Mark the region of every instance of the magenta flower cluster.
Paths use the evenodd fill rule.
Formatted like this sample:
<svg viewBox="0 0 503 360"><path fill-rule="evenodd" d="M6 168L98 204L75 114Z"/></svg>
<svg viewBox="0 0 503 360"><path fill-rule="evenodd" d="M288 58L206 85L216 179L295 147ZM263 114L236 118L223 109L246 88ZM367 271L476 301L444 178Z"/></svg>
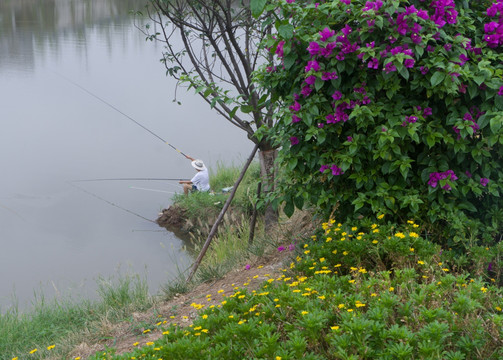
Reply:
<svg viewBox="0 0 503 360"><path fill-rule="evenodd" d="M492 21L484 25L484 33L485 31L484 41L486 41L489 47L494 48L503 44L503 0L498 0L488 8L486 13L488 17L493 18L497 17L497 21Z"/></svg>
<svg viewBox="0 0 503 360"><path fill-rule="evenodd" d="M428 185L429 185L434 188L436 188L437 184L442 180L447 179L451 181L454 181L458 179L453 170L448 170L444 172L436 172L430 173L429 178ZM444 190L449 191L453 188L447 183L441 188Z"/></svg>
<svg viewBox="0 0 503 360"><path fill-rule="evenodd" d="M470 127L473 129L474 135L480 128L477 122L478 118L480 118L485 113L474 107L472 107L469 112L465 113L462 120L470 122ZM453 129L456 134L458 134L458 140L461 136L460 131L457 126L454 126Z"/></svg>
<svg viewBox="0 0 503 360"><path fill-rule="evenodd" d="M322 165L320 168L320 172L323 173L328 169L332 170L332 175L337 176L344 174L344 173L341 168L339 168L336 164L330 166L328 165Z"/></svg>

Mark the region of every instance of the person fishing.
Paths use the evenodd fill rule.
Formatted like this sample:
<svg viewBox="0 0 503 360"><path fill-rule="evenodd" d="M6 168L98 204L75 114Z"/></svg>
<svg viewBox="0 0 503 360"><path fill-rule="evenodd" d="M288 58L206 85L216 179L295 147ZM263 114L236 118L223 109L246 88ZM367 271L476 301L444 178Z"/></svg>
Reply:
<svg viewBox="0 0 503 360"><path fill-rule="evenodd" d="M210 190L209 177L209 173L202 160L193 158L187 155L184 156L191 161L191 165L195 168L197 172L191 180L180 180L178 184L183 184L184 195L188 195L189 192L200 191L206 192Z"/></svg>

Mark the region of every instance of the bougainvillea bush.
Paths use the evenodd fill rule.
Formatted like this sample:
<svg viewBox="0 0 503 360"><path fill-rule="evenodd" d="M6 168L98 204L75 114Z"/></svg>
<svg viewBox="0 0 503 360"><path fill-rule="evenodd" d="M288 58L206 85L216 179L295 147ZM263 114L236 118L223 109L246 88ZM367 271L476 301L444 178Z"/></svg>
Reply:
<svg viewBox="0 0 503 360"><path fill-rule="evenodd" d="M336 0L330 1L280 0L263 7L275 13L277 32L267 44L275 59L256 78L285 104L281 119L274 131L282 148L280 156L285 171L281 191L285 191L286 214L308 202L329 213L337 209L342 216L384 213L398 221L412 217L421 219L435 229L451 229L455 234L449 238L456 241L469 235L489 242L499 240L503 222L500 193L503 158L503 56L501 52L503 41L503 0L489 1L415 0L406 1L388 0Z"/></svg>

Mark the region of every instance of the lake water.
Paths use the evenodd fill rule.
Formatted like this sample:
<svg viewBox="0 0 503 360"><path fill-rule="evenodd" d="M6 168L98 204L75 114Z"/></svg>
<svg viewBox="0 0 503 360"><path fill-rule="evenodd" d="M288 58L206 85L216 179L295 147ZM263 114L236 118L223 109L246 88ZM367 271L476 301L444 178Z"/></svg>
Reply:
<svg viewBox="0 0 503 360"><path fill-rule="evenodd" d="M167 77L161 61L162 46L145 40L145 36L135 27L130 11L141 9L144 2L131 0L1 0L0 8L0 309L4 310L12 306L14 293L21 308L29 305L35 292L43 292L46 297L63 296L95 298L96 278L132 273L146 277L152 292L190 266L192 259L185 249L183 240L146 219L155 220L159 210L170 205L172 193L181 193L178 182L139 181L82 182L78 184L84 191L69 184L69 180L103 178L189 178L195 173L187 159L121 114L65 79L69 79L125 113L188 155L202 159L214 170L218 164L240 164L246 159L253 146L242 132L214 113L199 96L180 88L176 94L182 105L174 104L175 81Z"/></svg>

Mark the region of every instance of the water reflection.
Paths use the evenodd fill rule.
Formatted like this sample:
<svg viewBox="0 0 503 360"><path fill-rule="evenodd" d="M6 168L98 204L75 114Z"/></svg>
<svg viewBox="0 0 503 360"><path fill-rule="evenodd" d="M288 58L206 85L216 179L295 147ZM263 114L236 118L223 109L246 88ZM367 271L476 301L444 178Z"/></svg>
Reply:
<svg viewBox="0 0 503 360"><path fill-rule="evenodd" d="M146 5L146 0L45 0L8 0L0 2L0 70L7 68L18 68L22 70L33 70L37 62L44 61L46 56L58 54L62 48L71 45L81 49L81 55L85 55L85 48L88 32L97 26L100 30L100 36L109 48L125 46L125 39L117 39L114 27L123 25L125 20L129 18L129 12L142 9ZM72 42L68 42L67 36L72 36Z"/></svg>

